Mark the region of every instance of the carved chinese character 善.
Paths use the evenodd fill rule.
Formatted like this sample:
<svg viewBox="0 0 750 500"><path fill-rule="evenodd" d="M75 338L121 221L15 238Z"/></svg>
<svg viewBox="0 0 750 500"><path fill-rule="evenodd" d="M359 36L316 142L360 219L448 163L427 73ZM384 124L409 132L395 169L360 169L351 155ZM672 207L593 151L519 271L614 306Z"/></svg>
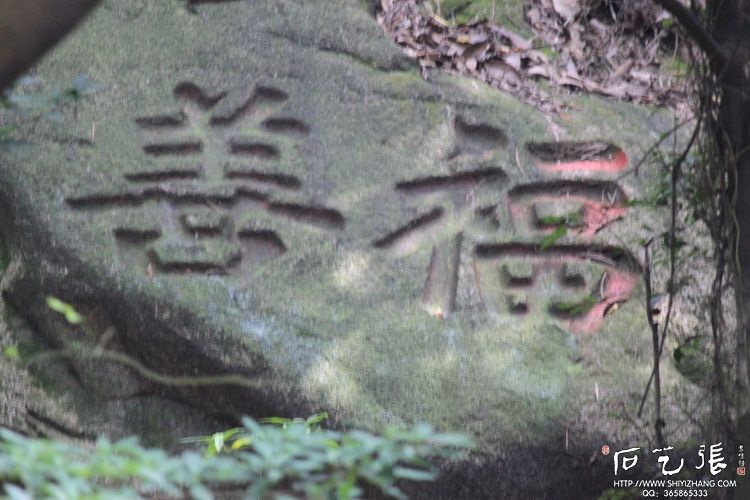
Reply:
<svg viewBox="0 0 750 500"><path fill-rule="evenodd" d="M178 112L139 118L134 121L146 136L142 149L152 168L137 170L123 175L128 187L112 192L100 192L67 199L68 204L77 209L145 208L148 216L134 215L131 223L121 224L113 230L120 247L124 252L147 256L149 272L181 272L226 274L238 268L261 265L287 251L287 244L273 228L274 221L297 224L320 230L342 230L345 220L338 211L324 206L305 204L289 198L302 188L300 178L278 171L278 163L289 141L308 135L311 129L304 121L274 113L289 98L286 93L276 88L257 86L249 97L237 106L221 106L227 98L226 94L211 95L192 83L180 83L174 90L174 96L181 106Z"/></svg>

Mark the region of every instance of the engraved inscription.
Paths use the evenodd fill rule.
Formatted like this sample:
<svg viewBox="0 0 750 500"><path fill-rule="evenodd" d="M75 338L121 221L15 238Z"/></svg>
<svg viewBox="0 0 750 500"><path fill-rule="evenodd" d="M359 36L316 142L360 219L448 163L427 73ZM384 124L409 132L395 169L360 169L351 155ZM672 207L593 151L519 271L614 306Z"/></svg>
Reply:
<svg viewBox="0 0 750 500"><path fill-rule="evenodd" d="M526 234L538 232L552 232L558 225L563 224L568 228L568 232L580 236L585 242L590 242L596 233L615 220L624 216L627 209L627 197L620 187L612 182L584 181L564 181L559 181L527 184L515 187L508 192L508 207L515 227ZM562 207L563 214L558 213Z"/></svg>
<svg viewBox="0 0 750 500"><path fill-rule="evenodd" d="M458 117L454 122L454 148L445 161L450 170L456 170L456 164L467 163L481 167L472 170L460 171L446 175L420 178L398 182L394 188L409 205L419 207L422 213L398 228L375 241L374 247L385 251L397 258L402 258L428 245L433 248L421 301L422 306L433 316L444 317L451 313L456 305L461 250L465 240L472 244L476 235L495 230L500 227L495 212L503 196L508 177L501 168L484 166L496 150L505 146L507 139L501 130L486 124L468 124Z"/></svg>
<svg viewBox="0 0 750 500"><path fill-rule="evenodd" d="M559 142L555 143L530 143L526 146L528 151L536 160L536 165L542 172L557 173L576 172L580 171L592 173L617 173L625 169L628 163L628 157L622 149L610 143L596 142L592 143L582 142Z"/></svg>
<svg viewBox="0 0 750 500"><path fill-rule="evenodd" d="M547 314L561 321L574 332L591 333L601 328L604 316L616 305L628 300L639 280L637 262L626 252L618 248L576 245L557 245L543 250L539 245L509 244L478 245L474 251L475 274L480 295L488 312L499 315L506 314L521 316L531 314Z"/></svg>
<svg viewBox="0 0 750 500"><path fill-rule="evenodd" d="M143 153L151 159L148 167L129 172L123 176L128 187L115 192L96 192L68 198L67 202L72 208L89 210L138 208L146 212L147 217L114 228L114 235L123 254L149 272L226 274L239 270L249 270L288 252L289 246L274 228L290 223L325 231L339 231L345 226L344 217L335 209L303 202L291 196L303 189L302 179L279 170L280 159L294 149L289 143L310 134L310 126L297 118L276 114L289 97L283 90L269 87L256 87L249 97L233 108L221 105L228 97L226 93L211 94L189 81L175 86L174 97L180 105L179 111L137 118L135 122L144 134Z"/></svg>
<svg viewBox="0 0 750 500"><path fill-rule="evenodd" d="M629 198L615 181L588 178L615 174L627 165L627 157L622 150L608 143L581 143L529 144L528 149L538 160L537 168L548 176L575 174L577 178L548 179L507 188L507 177L501 169L487 166L495 150L508 142L501 130L485 124L471 124L457 118L454 122L454 148L444 161L452 173L397 182L395 189L409 205L417 207L417 216L376 240L373 245L396 258L402 258L429 246L432 251L421 299L422 306L434 316L443 317L455 310L460 271L462 246L472 245L473 274L479 297L487 312L498 317L546 317L562 324L575 333L591 333L601 328L605 315L630 298L639 280L640 266L628 252L620 248L591 244L597 233L626 215ZM513 242L496 241L500 223L498 212L504 197L516 236ZM455 167L468 162L480 168L465 170ZM564 236L564 245L556 242Z"/></svg>
<svg viewBox="0 0 750 500"><path fill-rule="evenodd" d="M582 180L563 179L518 185L508 191L508 208L512 223L524 242L477 246L475 250L475 276L485 308L491 313L516 315L545 314L562 322L571 330L578 333L591 333L601 328L604 317L610 310L630 298L639 279L640 268L629 253L619 248L590 245L597 232L626 215L628 198L616 182L584 179L592 175L613 175L626 166L627 158L622 150L608 143L528 144L528 149L539 158L538 168L548 174L577 174ZM554 233L561 234L577 243L542 245L528 242Z"/></svg>

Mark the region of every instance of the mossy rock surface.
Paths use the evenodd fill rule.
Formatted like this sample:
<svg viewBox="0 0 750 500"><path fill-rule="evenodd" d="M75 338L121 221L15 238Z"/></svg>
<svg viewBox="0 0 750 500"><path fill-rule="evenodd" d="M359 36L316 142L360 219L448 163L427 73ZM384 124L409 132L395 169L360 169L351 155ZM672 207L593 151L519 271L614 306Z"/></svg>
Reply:
<svg viewBox="0 0 750 500"><path fill-rule="evenodd" d="M83 73L100 84L101 90L66 114L63 125L39 125L27 144L5 149L0 157L0 199L9 254L21 270L5 282L4 297L53 345L61 345L61 320L43 305L47 294L61 298L92 319L82 329L94 339L114 328L113 346L159 372L176 375L239 373L258 383L258 389L168 387L143 380L127 370L97 371L78 366L79 382L126 401L136 395L163 398L170 405L142 404L128 425L128 406L77 408L87 421L104 421L119 411L121 427L102 426L111 434L141 431L174 403L224 421L242 414L297 416L328 410L335 425L381 430L385 425L428 420L442 429L470 432L479 444L474 464L445 465L452 474L485 478L464 490L444 490L443 498L526 491L530 496L593 474L592 470L541 474L545 457L581 456L584 465L606 427L593 417L603 405L638 396L652 366L637 258L644 219L654 227L665 214L627 205L626 200L644 196L653 175L625 175L618 157L586 157L575 167L539 163L525 145L560 140L613 143L634 162L670 125L665 113L591 97L566 98L575 106L551 128L544 115L478 82L437 74L425 82L357 0L200 2L112 0L42 62L37 75L52 87ZM582 211L576 225L559 232L542 222L561 215L549 207L572 200L560 214ZM579 428L573 451L567 450L566 429ZM665 385L689 385L667 368ZM185 428L169 420L170 431L178 434Z"/></svg>
<svg viewBox="0 0 750 500"><path fill-rule="evenodd" d="M525 35L531 35L531 30L524 22L523 3L518 1L504 0L439 0L436 4L442 17L457 24L466 23L486 19L505 25Z"/></svg>

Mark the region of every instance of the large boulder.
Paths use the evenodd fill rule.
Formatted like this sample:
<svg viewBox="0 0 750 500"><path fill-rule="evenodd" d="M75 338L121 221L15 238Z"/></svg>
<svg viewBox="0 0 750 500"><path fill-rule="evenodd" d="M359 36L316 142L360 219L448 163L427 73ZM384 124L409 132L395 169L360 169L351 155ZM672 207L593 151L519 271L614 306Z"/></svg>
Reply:
<svg viewBox="0 0 750 500"><path fill-rule="evenodd" d="M16 122L29 141L5 147L0 158L0 219L9 257L2 283L4 321L27 357L57 351L30 364L34 382L4 361L4 381L24 377L23 387L46 392L48 405L28 396L15 412L0 412L5 425L77 436L139 434L152 442L187 434L212 432L243 414L298 416L328 410L335 426L373 429L419 421L473 434L479 447L469 462L445 465L447 479L430 498L530 497L543 491L567 492L579 499L609 480L603 457L592 454L603 442L643 438L632 417L652 366L650 332L644 316L640 239L666 223L663 214L630 202L653 194L657 174L627 170L670 125L666 113L586 96L575 98L567 115L550 118L478 82L435 73L428 82L378 27L367 7L354 0L176 1L109 1L40 65L37 76L51 88L83 74L98 82L99 92L64 110L63 124ZM73 355L71 341L124 354L161 378L110 359ZM72 304L87 320L72 326L44 303L48 295ZM699 391L665 362L663 385L692 399ZM679 407L664 409L676 439L688 438L695 429ZM184 376L242 375L246 384L194 385Z"/></svg>

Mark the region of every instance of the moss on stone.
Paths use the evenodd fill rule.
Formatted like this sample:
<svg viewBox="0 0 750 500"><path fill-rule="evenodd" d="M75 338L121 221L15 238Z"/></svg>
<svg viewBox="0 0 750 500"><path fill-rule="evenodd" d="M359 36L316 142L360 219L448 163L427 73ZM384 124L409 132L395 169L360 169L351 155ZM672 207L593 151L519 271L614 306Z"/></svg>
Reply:
<svg viewBox="0 0 750 500"><path fill-rule="evenodd" d="M395 187L399 182L448 175L456 169L502 168L514 185L549 179L534 167L525 143L559 139L614 141L636 160L668 126L667 113L590 96L561 95L573 110L550 123L537 111L477 81L440 74L425 83L357 2L236 2L200 5L192 15L177 2L145 2L134 19L125 0L111 0L39 66L39 76L51 85L84 71L104 88L59 127L41 125L32 148L0 157L0 197L19 234L16 252L28 262L30 280L109 310L134 354L168 370L185 370L198 362L268 380L264 391L232 403L243 413L262 408L330 411L339 425L380 429L391 423L430 421L443 429L471 431L483 452L498 453L498 445L559 443L562 423L595 413L594 387L600 387L604 398L626 397L645 386L651 364L647 354L651 339L639 304L643 290L605 319L605 328L593 335L574 335L540 313L520 319L487 315L473 280L472 244L517 241L502 193L495 193L499 229L468 235L461 256L456 310L443 320L428 315L420 305L433 242L400 259L374 248L374 242L431 208L430 203L406 202ZM74 209L64 199L87 194L135 189L122 175L151 168L162 160L143 154L143 133L133 120L180 110L172 93L177 83L190 81L213 94L250 95L257 85L276 88L290 96L274 113L306 122L308 134L279 137L279 161L252 166L299 178L299 191L263 187L276 201L329 207L346 217L344 228L329 230L272 214L259 205L236 215L235 225L274 231L287 247L284 254L225 276L148 272L147 259L131 258L112 231L142 219L164 223L165 204ZM482 123L501 129L509 139L507 146L489 152L486 158L449 161L456 144L451 125L457 116L469 123ZM665 216L634 208L629 217L596 235L595 243L625 246L636 252L643 220ZM640 193L652 177L646 173L621 179L628 196ZM149 430L155 417L146 403L135 417L134 428ZM256 123L237 130L238 135L267 138ZM218 151L208 160L221 164L237 160L227 151ZM196 348L188 360L172 347L183 342ZM677 373L665 370L665 386L684 384ZM89 137L96 131L92 147L71 141L76 137ZM486 9L491 2L473 2L473 9ZM511 8L513 2L498 2L498 9ZM193 403L207 403L193 392Z"/></svg>
<svg viewBox="0 0 750 500"><path fill-rule="evenodd" d="M0 277L7 268L10 263L10 254L9 249L5 241L0 234Z"/></svg>

